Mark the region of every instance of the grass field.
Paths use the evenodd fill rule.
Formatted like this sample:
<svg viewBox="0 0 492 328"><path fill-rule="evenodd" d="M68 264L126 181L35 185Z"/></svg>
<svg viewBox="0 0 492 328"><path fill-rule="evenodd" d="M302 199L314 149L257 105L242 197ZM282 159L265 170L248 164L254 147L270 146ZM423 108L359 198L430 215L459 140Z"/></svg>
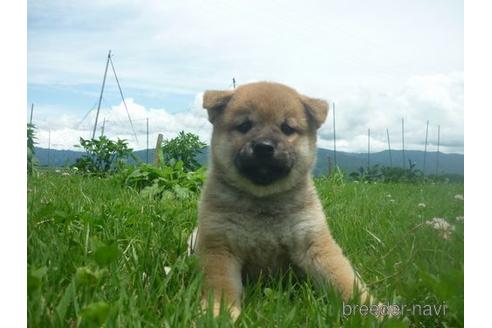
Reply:
<svg viewBox="0 0 492 328"><path fill-rule="evenodd" d="M93 178L50 172L40 172L28 180L28 325L34 327L59 326L151 327L232 326L226 315L214 320L210 314L200 315L199 302L201 279L195 258L187 256L187 239L196 222L196 197L186 200L167 199L160 201L149 199L122 185L117 178ZM315 290L309 281L302 282L289 275L282 279L273 279L246 286L241 317L234 325L240 327L376 326L395 327L456 327L463 326L464 271L463 200L458 196L463 194L463 184L366 184L349 182L337 185L321 177L316 183L333 235L380 302L405 306L411 310L380 321L371 315L348 314L339 297L330 288ZM446 235L425 222L436 217L445 219L455 228ZM444 313L429 315L427 306L444 305Z"/></svg>

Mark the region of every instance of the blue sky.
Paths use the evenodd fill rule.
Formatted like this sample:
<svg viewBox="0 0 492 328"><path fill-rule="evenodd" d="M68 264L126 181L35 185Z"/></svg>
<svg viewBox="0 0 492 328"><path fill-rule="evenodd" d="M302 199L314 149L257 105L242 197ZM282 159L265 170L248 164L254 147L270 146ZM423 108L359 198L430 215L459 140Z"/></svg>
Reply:
<svg viewBox="0 0 492 328"><path fill-rule="evenodd" d="M401 117L405 118L407 131L405 137L408 148L423 149L426 121L430 120L430 151L435 147L437 125L441 125L441 151L463 153L463 1L457 1L236 1L46 1L28 1L28 103L35 103L34 123L38 125L40 146L46 147L49 135L52 148L71 149L80 136L89 137L94 119L94 110L82 121L86 113L95 107L99 94L108 49L112 49L114 62L140 141L132 140L128 119L110 69L100 117L109 120L104 132L110 136L128 138L135 149L144 148L146 117L150 120L152 141L159 132L170 138L182 129L197 133L207 141L211 130L201 105L201 95L205 89L230 89L232 76L239 84L261 80L270 80L285 83L310 96L320 97L336 103L338 150L364 151L367 144L367 128L371 128L373 151L385 150L387 127L390 131L393 145L397 148L401 139ZM319 146L332 148L332 116L319 132Z"/></svg>

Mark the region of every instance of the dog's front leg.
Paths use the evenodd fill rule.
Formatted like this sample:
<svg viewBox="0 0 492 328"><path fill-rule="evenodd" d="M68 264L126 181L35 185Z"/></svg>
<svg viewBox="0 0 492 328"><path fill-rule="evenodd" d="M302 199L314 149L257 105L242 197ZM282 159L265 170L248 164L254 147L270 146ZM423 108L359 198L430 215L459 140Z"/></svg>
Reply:
<svg viewBox="0 0 492 328"><path fill-rule="evenodd" d="M349 261L344 255L341 249L331 235L328 229L324 229L320 232L314 233L310 236L308 246L302 254L297 254L296 259L297 264L309 275L314 278L316 282L322 284L328 282L340 292L344 300L347 302L354 292L354 286L356 287L362 304L368 301L372 302L372 299L364 285L357 277Z"/></svg>
<svg viewBox="0 0 492 328"><path fill-rule="evenodd" d="M221 298L234 321L240 315L240 305L242 289L241 272L241 266L237 259L225 251L219 251L215 250L207 252L200 252L200 258L203 269L205 282L205 291L202 303L207 307L213 306L213 310L214 316L218 316L220 311ZM213 293L213 305L208 303L210 293Z"/></svg>

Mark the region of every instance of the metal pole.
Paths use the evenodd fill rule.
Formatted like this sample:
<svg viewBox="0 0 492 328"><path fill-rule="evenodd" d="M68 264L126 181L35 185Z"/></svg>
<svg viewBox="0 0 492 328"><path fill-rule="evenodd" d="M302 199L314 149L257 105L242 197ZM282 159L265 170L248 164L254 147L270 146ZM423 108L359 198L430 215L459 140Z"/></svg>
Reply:
<svg viewBox="0 0 492 328"><path fill-rule="evenodd" d="M368 149L367 160L368 172L370 168L370 127L368 130Z"/></svg>
<svg viewBox="0 0 492 328"><path fill-rule="evenodd" d="M146 126L147 128L146 133L147 137L146 142L146 163L149 163L149 118L146 118Z"/></svg>
<svg viewBox="0 0 492 328"><path fill-rule="evenodd" d="M439 155L440 139L440 125L438 125L438 138L437 145L436 162L436 176L438 175L439 165Z"/></svg>
<svg viewBox="0 0 492 328"><path fill-rule="evenodd" d="M233 80L233 87L235 90L236 86L236 81L234 77L233 76L232 82Z"/></svg>
<svg viewBox="0 0 492 328"><path fill-rule="evenodd" d="M34 105L32 102L30 114L30 118L29 125L32 125L33 111Z"/></svg>
<svg viewBox="0 0 492 328"><path fill-rule="evenodd" d="M423 168L423 172L425 176L426 166L426 158L427 148L428 136L429 120L427 120L426 132L425 141L424 151Z"/></svg>
<svg viewBox="0 0 492 328"><path fill-rule="evenodd" d="M105 84L107 73L109 62L111 55L111 50L109 50L109 51L106 64L104 76L102 85L99 99L97 111L96 115L95 122L93 130L92 139L95 139L95 135L97 126L98 118L100 110Z"/></svg>
<svg viewBox="0 0 492 328"><path fill-rule="evenodd" d="M333 133L334 151L334 162L335 168L337 165L336 148L336 125L335 108L335 104L333 101Z"/></svg>
<svg viewBox="0 0 492 328"><path fill-rule="evenodd" d="M51 138L51 130L49 130L48 148L48 167L50 167L50 152L51 140L50 142Z"/></svg>
<svg viewBox="0 0 492 328"><path fill-rule="evenodd" d="M404 118L402 118L402 166L404 170L405 168L405 153L404 136Z"/></svg>
<svg viewBox="0 0 492 328"><path fill-rule="evenodd" d="M390 142L389 131L387 127L386 131L387 133L388 148L389 152L390 164L391 168L393 164L392 162L392 158L391 149Z"/></svg>

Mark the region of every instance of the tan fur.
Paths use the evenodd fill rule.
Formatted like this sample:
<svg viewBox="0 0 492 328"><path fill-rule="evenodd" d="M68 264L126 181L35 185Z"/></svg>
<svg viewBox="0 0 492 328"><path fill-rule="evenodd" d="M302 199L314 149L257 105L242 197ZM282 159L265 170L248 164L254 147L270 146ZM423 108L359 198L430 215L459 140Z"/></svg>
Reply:
<svg viewBox="0 0 492 328"><path fill-rule="evenodd" d="M353 294L354 285L358 287L363 303L369 296L356 277L350 263L331 235L317 194L312 182L311 174L316 152L316 133L327 117L328 107L326 101L307 97L286 86L274 83L262 82L242 86L233 91L207 91L204 96L204 105L214 126L211 145L211 157L207 179L203 190L199 207L198 222L197 253L204 272L206 290L214 293L214 313L218 314L220 300L222 296L234 317L239 316L243 275L255 277L262 273L274 273L295 265L320 283L331 283L346 300ZM267 186L255 184L240 174L234 165L234 157L248 141L265 137L276 139L279 151L294 155L295 162L289 175ZM256 124L250 133L242 134L234 129L246 116ZM280 130L283 121L296 128L296 134L284 135Z"/></svg>

